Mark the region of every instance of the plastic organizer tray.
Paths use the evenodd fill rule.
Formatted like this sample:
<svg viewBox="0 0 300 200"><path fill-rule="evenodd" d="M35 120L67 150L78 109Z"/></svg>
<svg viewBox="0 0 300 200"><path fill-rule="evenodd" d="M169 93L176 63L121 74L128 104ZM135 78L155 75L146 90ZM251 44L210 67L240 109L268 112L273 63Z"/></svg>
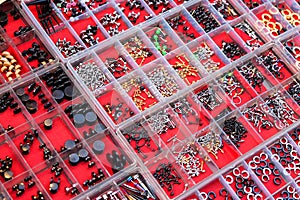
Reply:
<svg viewBox="0 0 300 200"><path fill-rule="evenodd" d="M0 76L0 102L9 102L10 106L2 106L0 116L1 132L0 136L1 166L6 166L0 177L0 199L38 199L43 197L47 199L194 199L300 199L300 149L299 144L300 124L300 56L299 29L300 19L300 1L235 0L163 1L139 0L139 6L133 7L126 1L104 1L93 1L65 2L79 12L73 16L69 9L64 9L59 1L52 1L51 23L46 25L39 6L31 5L32 1L8 3L5 13L15 9L21 14L20 21L7 23L25 24L33 27L25 36L14 36L15 28L8 25L1 32L2 39L1 50L10 52L25 70L20 76L9 79L5 70ZM35 40L49 52L52 63L40 66L28 60L28 55L22 52L29 48ZM91 44L82 36L88 25L97 27L94 37L98 44ZM79 47L71 53L64 50L64 45L75 45L76 41ZM80 149L86 156L78 161L72 161L72 157L80 154ZM116 18L116 23L108 23L106 18ZM136 20L132 16L140 13Z"/></svg>

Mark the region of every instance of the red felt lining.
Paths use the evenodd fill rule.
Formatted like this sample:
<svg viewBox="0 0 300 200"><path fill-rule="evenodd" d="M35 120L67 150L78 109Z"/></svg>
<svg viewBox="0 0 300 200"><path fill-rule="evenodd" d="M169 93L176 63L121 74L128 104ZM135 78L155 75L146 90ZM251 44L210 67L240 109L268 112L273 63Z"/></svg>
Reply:
<svg viewBox="0 0 300 200"><path fill-rule="evenodd" d="M152 10L156 15L158 15L163 12L162 11L163 9L167 9L165 10L166 12L168 8L169 9L173 8L172 7L172 6L169 1L167 1L167 5L164 5L162 2L161 4L157 6L157 10L156 7L155 9L152 3L152 5L148 4L153 1L151 1L145 0L145 2Z"/></svg>
<svg viewBox="0 0 300 200"><path fill-rule="evenodd" d="M150 167L149 165L148 168L152 175L154 174L157 168L158 168L160 164L164 164L166 165L171 164L174 169L174 171L172 171L172 175L174 172L178 177L179 173L182 178L180 179L179 180L180 184L173 184L173 188L174 194L173 196L170 195L171 191L169 191L167 185L164 186L163 189L170 199L172 199L179 195L183 193L184 191L185 186L184 185L186 184L183 179L185 178L186 180L187 176L182 173L181 171L179 172L176 166L176 170L174 167L174 165L178 166L177 165L175 162L171 163L168 159L164 158L164 159L159 160L158 159L156 163L152 162ZM159 180L158 180L154 178L157 182L158 185Z"/></svg>
<svg viewBox="0 0 300 200"><path fill-rule="evenodd" d="M44 108L44 104L41 103L41 99L38 98L38 95L41 93L46 93L46 89L45 89L43 84L40 82L36 82L36 87L39 86L41 86L41 92L40 92L36 95L34 95L32 91L30 93L28 90L28 86L29 84L24 87L23 87L25 91L25 94L28 94L31 100L35 100L37 102L38 108L37 106L37 111L35 113L31 114L34 118L39 116L47 112L48 109L46 109ZM44 97L48 99L49 100L47 101L52 103L52 106L54 106L54 100L53 102L52 98L48 98L47 96ZM24 106L25 108L26 103L25 102ZM17 90L17 89L18 88L14 89ZM19 88L21 88L20 86Z"/></svg>
<svg viewBox="0 0 300 200"><path fill-rule="evenodd" d="M9 46L7 50L5 51L7 51L13 56L16 61L17 59L17 61L16 65L17 64L21 65L21 70L19 74L20 75L22 75L30 71L31 70L22 59L22 56L18 54L17 50L15 49L11 46ZM1 74L8 83L8 79L5 72L1 72ZM11 78L16 79L16 76L13 71L13 75L9 77L13 77Z"/></svg>
<svg viewBox="0 0 300 200"><path fill-rule="evenodd" d="M265 182L262 181L263 177L262 178L263 174L261 175L256 175L258 178L262 183L267 188L271 194L275 192L287 183L285 182L283 177L281 175L276 177L281 179L282 183L278 185L274 184L273 180L276 176L275 177L271 171L271 174L268 175L269 179L269 181ZM257 167L265 166L263 165L265 164L260 163L255 165L257 165ZM275 163L271 162L270 161L268 158L266 161L268 165L270 163L274 164ZM252 159L250 157L247 161L248 164ZM256 154L256 156L259 156L259 154ZM277 169L279 170L276 166L275 169ZM254 170L252 170L254 174L254 172L255 168ZM269 167L265 167L263 168L267 168Z"/></svg>
<svg viewBox="0 0 300 200"><path fill-rule="evenodd" d="M126 2L128 1L124 0L126 1L121 2L119 7L122 8L124 8L123 12L128 19L134 26L145 21L146 21L145 16L149 16L150 14L144 9L141 10L141 9L135 7L132 9L131 10L129 6L126 6ZM137 19L135 23L133 20L129 20L132 19L128 17L129 13L133 12L132 11L137 14L138 13L140 13L140 15Z"/></svg>
<svg viewBox="0 0 300 200"><path fill-rule="evenodd" d="M65 191L65 187L68 187L72 185L67 174L66 174L65 170L62 171L60 176L56 177L55 178L55 173L51 172L51 168L52 166L35 173L37 176L39 180L46 190L47 189L49 188L50 181L52 176L54 179L54 181L58 181L58 177L60 180L60 185L57 193L54 194L50 192L48 192L51 198L60 199L68 199L74 196L70 195L72 194L67 194ZM60 166L62 166L61 164Z"/></svg>
<svg viewBox="0 0 300 200"><path fill-rule="evenodd" d="M43 50L48 53L47 58L46 56L47 60L49 58L53 59L53 56L49 53L51 52L48 52L46 47L43 44L38 38L32 38L32 39L21 44L17 45L18 50L22 53L25 50L29 50L27 49L32 48L32 45L34 42L40 45L40 49ZM34 61L29 62L29 65L33 68L37 68L39 63L37 60L32 60ZM26 59L27 60L25 55L24 59Z"/></svg>
<svg viewBox="0 0 300 200"><path fill-rule="evenodd" d="M179 37L184 43L188 43L193 40L197 38L201 35L192 25L182 14L179 14L173 17L168 18L167 20L170 20L175 17L180 16L182 21L186 22L182 25L179 24L177 28L178 29L174 29L170 24L173 22L168 22L169 24ZM194 34L194 38L191 37L186 34ZM190 27L189 28L186 32L184 29L185 25L186 27Z"/></svg>
<svg viewBox="0 0 300 200"><path fill-rule="evenodd" d="M263 20L262 17L263 14L267 14L271 16L271 20L270 18L269 22L273 22L273 23L277 22L281 24L282 26L282 30L279 31L279 35L285 32L286 27L282 24L276 20L275 19L273 15L268 11L264 9L265 10L263 10L258 13L256 13L256 17L260 20ZM271 33L269 34L273 37L277 37L278 35L278 33ZM261 21L267 29L271 31L271 28L270 30L267 24L265 24ZM278 27L276 26L276 28L280 28Z"/></svg>
<svg viewBox="0 0 300 200"><path fill-rule="evenodd" d="M114 14L112 13L116 11L113 7L109 7L97 13L94 13L94 14L101 24L103 25L100 20L102 20L100 19L106 15L104 14ZM122 18L121 18L117 20L116 19L116 23L120 23L119 29L118 27L119 32L121 32L121 30L125 30L124 31L128 29L128 27L125 22L124 22ZM112 28L116 27L116 25L107 25L103 27L105 28L107 32L108 31L110 30L110 26Z"/></svg>
<svg viewBox="0 0 300 200"><path fill-rule="evenodd" d="M14 114L13 111L15 109L11 109L9 106L6 111L2 113L0 113L0 124L4 127L2 128L7 128L9 125L13 127L16 127L20 125L25 123L26 122L26 118L23 113L24 112L17 113L19 114ZM22 104L18 102L19 108L21 105ZM14 119L12 120L6 120L8 119Z"/></svg>
<svg viewBox="0 0 300 200"><path fill-rule="evenodd" d="M61 151L61 147L63 147L66 140L75 140L76 138L73 133L68 126L62 119L61 116L54 116L56 117L52 118L53 124L52 129L48 130L45 129L43 123L39 124L40 127L55 149L59 152ZM58 138L59 136L59 140Z"/></svg>
<svg viewBox="0 0 300 200"><path fill-rule="evenodd" d="M146 89L142 90L143 91L139 90L141 89L137 90L137 87L134 86L127 92L128 94L131 98L139 110L143 111L151 107L159 102L160 101L156 98L145 84L142 84L138 87L142 87L142 86ZM135 91L141 91L139 94L138 96L134 97L135 93L136 93ZM142 101L142 103L146 103L144 105L140 105L138 102L138 101ZM148 93L152 95L153 96L148 96ZM137 103L133 100L137 99ZM141 106L138 106L139 105Z"/></svg>
<svg viewBox="0 0 300 200"><path fill-rule="evenodd" d="M247 54L246 50L242 48L241 44L238 43L231 38L229 33L228 33L224 31L220 33L219 33L216 35L212 37L211 37L213 41L217 44L217 45L222 51L222 42L224 41L228 43L234 43L238 45L240 50L242 51L241 55L239 56L235 56L231 58L228 58L229 60L234 61L238 59L246 54Z"/></svg>
<svg viewBox="0 0 300 200"><path fill-rule="evenodd" d="M190 85L200 80L201 78L200 71L187 60L185 58L186 54L179 54L175 56L167 60L174 69L183 81L188 85ZM183 66L177 67L176 65L177 63L180 64L184 63L185 66L195 67L190 70L191 74L190 75L188 74L180 76L180 72L185 71L186 68ZM183 62L179 61L182 60ZM185 76L187 77L184 77Z"/></svg>
<svg viewBox="0 0 300 200"><path fill-rule="evenodd" d="M80 32L87 29L88 25L95 26L96 26L96 24L94 20L90 17L89 18L80 20L73 22L70 23L73 28L76 32L78 36L79 38L80 36ZM94 39L99 38L99 42L100 42L106 39L106 38L99 28L98 27L96 35L93 35ZM91 46L89 44L85 43L87 46Z"/></svg>
<svg viewBox="0 0 300 200"><path fill-rule="evenodd" d="M114 123L118 124L122 122L131 117L130 112L132 110L123 99L121 95L114 89L113 90L106 92L97 97L97 99L100 104L114 122ZM112 105L116 106L121 103L123 104L123 105L121 109L123 110L123 115L116 121L112 115L115 112L113 108L111 111L111 113L109 113L109 112L105 106L107 105L114 106ZM127 113L124 109L129 108L129 110Z"/></svg>
<svg viewBox="0 0 300 200"><path fill-rule="evenodd" d="M133 58L138 65L141 66L142 66L156 59L156 57L153 53L150 48L146 46L144 42L142 41L140 37L136 36L143 43L143 46L140 48L144 50L144 51L146 50L150 51L152 54L152 55L147 57L143 59L144 58ZM130 47L128 48L125 47L125 46L127 42L125 41L121 43L123 44L123 45L129 53L132 51ZM135 37L130 37L133 38Z"/></svg>
<svg viewBox="0 0 300 200"><path fill-rule="evenodd" d="M161 25L157 26L154 26L147 30L144 30L146 34L153 44L155 47L153 36L155 35L155 31L159 29L157 28L160 28L162 33L164 33L166 35L163 39L163 41L161 38L159 33L159 38L158 40L161 47L161 48L165 45L169 48L165 51L168 53L172 51L177 48L178 48L177 44L175 42L169 34L163 29ZM160 51L159 51L160 53L162 52ZM157 49L156 46L155 48Z"/></svg>
<svg viewBox="0 0 300 200"><path fill-rule="evenodd" d="M98 55L105 65L108 69L108 67L105 63L107 58L113 58L118 59L118 58L120 55L117 49L113 46L112 46L104 51L98 52ZM112 73L112 74L115 78L119 78L129 73L133 70L133 68L126 59L126 66L128 70L125 72L117 73L119 72ZM121 56L125 59L127 58L125 56Z"/></svg>
<svg viewBox="0 0 300 200"><path fill-rule="evenodd" d="M221 199L228 198L232 198L230 194L229 193L228 191L228 195L226 198L225 195L221 196L220 193L221 189L224 188L225 188L218 179L216 179L214 180L202 188L198 190L201 192L205 192L207 194L210 192L214 192L216 194L216 198L214 199ZM202 196L203 198L205 197L203 196Z"/></svg>
<svg viewBox="0 0 300 200"><path fill-rule="evenodd" d="M13 173L13 177L17 177L17 176L25 171L26 171L24 164L25 162L18 157L15 152L13 152L11 148L11 144L9 144L7 140L4 139L4 137L1 137L1 140L2 144L0 145L0 149L1 155L0 159L5 160L6 156L10 157L13 161L12 163L12 167L10 169ZM3 177L4 176L0 176L0 180L3 184L5 181Z"/></svg>
<svg viewBox="0 0 300 200"><path fill-rule="evenodd" d="M94 151L96 157L97 157L108 172L110 176L114 174L111 163L107 160L107 154L112 154L113 149L114 150L117 151L119 155L123 154L124 155L127 157L128 157L127 155L123 153L118 145L112 138L114 136L106 135L103 138L103 134L100 133L94 137L90 138L87 142L92 150L93 142L97 140L101 140L105 145L104 151L100 154L96 154ZM125 168L129 166L129 164L130 160L127 159L126 165L123 167Z"/></svg>

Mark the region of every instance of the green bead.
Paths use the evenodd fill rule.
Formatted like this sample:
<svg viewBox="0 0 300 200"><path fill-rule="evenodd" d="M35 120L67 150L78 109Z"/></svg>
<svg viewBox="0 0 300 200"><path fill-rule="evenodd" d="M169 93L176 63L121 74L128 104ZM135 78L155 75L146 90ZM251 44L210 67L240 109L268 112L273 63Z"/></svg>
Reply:
<svg viewBox="0 0 300 200"><path fill-rule="evenodd" d="M160 52L161 48L159 45L157 46L156 47Z"/></svg>
<svg viewBox="0 0 300 200"><path fill-rule="evenodd" d="M165 45L163 45L163 49L166 50L167 48L167 46Z"/></svg>
<svg viewBox="0 0 300 200"><path fill-rule="evenodd" d="M166 51L162 50L161 54L162 52L162 55L166 55L168 53Z"/></svg>
<svg viewBox="0 0 300 200"><path fill-rule="evenodd" d="M156 42L158 39L158 35L153 35L153 38Z"/></svg>
<svg viewBox="0 0 300 200"><path fill-rule="evenodd" d="M156 46L160 46L159 42L155 41L154 44Z"/></svg>
<svg viewBox="0 0 300 200"><path fill-rule="evenodd" d="M155 33L158 35L161 33L161 30L162 29L158 28Z"/></svg>

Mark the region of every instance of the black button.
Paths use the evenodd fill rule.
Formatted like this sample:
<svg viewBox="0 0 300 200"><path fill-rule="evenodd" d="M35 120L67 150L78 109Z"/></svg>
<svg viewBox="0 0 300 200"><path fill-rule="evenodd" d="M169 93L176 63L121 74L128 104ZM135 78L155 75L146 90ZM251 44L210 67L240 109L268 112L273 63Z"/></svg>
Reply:
<svg viewBox="0 0 300 200"><path fill-rule="evenodd" d="M30 145L27 143L23 144L20 146L20 148L21 150L23 155L28 155L30 151Z"/></svg>
<svg viewBox="0 0 300 200"><path fill-rule="evenodd" d="M63 101L64 97L64 92L61 90L57 90L53 91L52 95L57 102L57 103L61 103Z"/></svg>
<svg viewBox="0 0 300 200"><path fill-rule="evenodd" d="M6 181L7 181L13 178L13 172L9 170L8 170L4 172L3 176L5 180Z"/></svg>
<svg viewBox="0 0 300 200"><path fill-rule="evenodd" d="M78 155L75 153L73 153L69 155L69 161L72 166L75 166L79 163L80 159Z"/></svg>
<svg viewBox="0 0 300 200"><path fill-rule="evenodd" d="M48 130L52 129L53 122L52 119L48 119L44 120L44 127L47 131Z"/></svg>
<svg viewBox="0 0 300 200"><path fill-rule="evenodd" d="M93 150L96 154L100 154L103 153L103 152L105 148L105 146L104 142L101 141L101 140L98 140L94 141L92 149L93 149Z"/></svg>
<svg viewBox="0 0 300 200"><path fill-rule="evenodd" d="M21 100L24 104L25 103L29 100L30 100L30 98L28 94L25 94L21 96Z"/></svg>
<svg viewBox="0 0 300 200"><path fill-rule="evenodd" d="M92 125L96 123L97 119L97 115L92 111L87 113L86 112L85 119L87 124L91 126Z"/></svg>
<svg viewBox="0 0 300 200"><path fill-rule="evenodd" d="M85 149L83 148L78 151L78 155L81 160L84 160L89 156L89 152Z"/></svg>
<svg viewBox="0 0 300 200"><path fill-rule="evenodd" d="M65 146L66 150L70 150L74 148L75 148L76 144L75 141L71 140L67 140L64 145L64 148Z"/></svg>
<svg viewBox="0 0 300 200"><path fill-rule="evenodd" d="M65 97L69 100L70 100L74 99L77 95L77 93L76 88L75 90L73 86L67 86L64 90Z"/></svg>
<svg viewBox="0 0 300 200"><path fill-rule="evenodd" d="M0 25L4 27L6 24L7 26L8 21L8 17L6 13L4 12L0 12Z"/></svg>
<svg viewBox="0 0 300 200"><path fill-rule="evenodd" d="M74 123L75 127L82 127L83 126L85 122L85 118L83 114L75 114L73 118L74 119Z"/></svg>
<svg viewBox="0 0 300 200"><path fill-rule="evenodd" d="M16 94L18 97L22 97L25 93L25 92L24 88L19 88L16 90Z"/></svg>
<svg viewBox="0 0 300 200"><path fill-rule="evenodd" d="M38 105L38 103L34 100L28 100L25 105L25 106L29 112L29 113L33 114L37 111Z"/></svg>
<svg viewBox="0 0 300 200"><path fill-rule="evenodd" d="M58 183L54 182L52 183L50 183L49 187L49 191L53 194L57 193L59 187Z"/></svg>

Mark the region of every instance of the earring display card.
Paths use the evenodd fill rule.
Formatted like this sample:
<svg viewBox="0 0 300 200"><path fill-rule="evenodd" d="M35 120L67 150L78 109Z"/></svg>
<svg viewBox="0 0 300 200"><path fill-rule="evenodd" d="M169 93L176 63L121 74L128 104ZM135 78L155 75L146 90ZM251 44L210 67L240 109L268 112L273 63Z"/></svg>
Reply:
<svg viewBox="0 0 300 200"><path fill-rule="evenodd" d="M109 0L28 0L3 2L0 8L0 199L84 199L107 200L210 199L299 199L300 193L300 136L300 35L300 2L296 0L281 1L261 0Z"/></svg>

